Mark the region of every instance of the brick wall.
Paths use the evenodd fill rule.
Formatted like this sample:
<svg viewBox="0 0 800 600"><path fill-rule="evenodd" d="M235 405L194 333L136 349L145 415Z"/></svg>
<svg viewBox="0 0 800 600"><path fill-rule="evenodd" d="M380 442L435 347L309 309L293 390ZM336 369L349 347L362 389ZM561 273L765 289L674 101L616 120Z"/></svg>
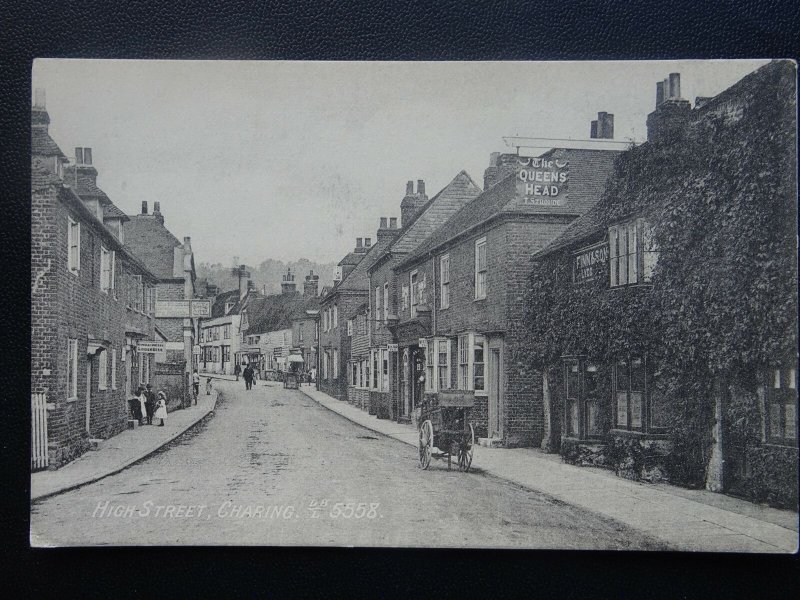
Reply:
<svg viewBox="0 0 800 600"><path fill-rule="evenodd" d="M69 193L53 186L32 193L32 344L32 392L45 393L49 404L48 427L51 467L56 468L78 456L87 448L89 437L107 438L124 429L128 415L126 365L123 359L126 331L138 331L145 339L153 339L153 318L126 307L125 280L131 275L142 275L150 283L149 275L127 260L120 251L116 255L116 292L105 293L100 290L100 245L113 248L110 235L102 226L90 222L78 211L61 200L59 194ZM81 223L81 267L77 275L69 272L67 266L67 242L68 220L70 216ZM67 351L69 339L78 339L77 398L67 398ZM87 358L89 337L108 345L108 350ZM107 390L98 389L100 360L107 361ZM112 389L111 353L116 350L116 389ZM89 433L86 430L87 385L91 391ZM92 381L87 381L87 362L91 362ZM138 371L130 379L138 378Z"/></svg>
<svg viewBox="0 0 800 600"><path fill-rule="evenodd" d="M336 304L337 308L337 327L332 328L328 331L320 331L320 352L321 360L324 360L325 350L337 349L339 354L338 377L334 378L330 367L327 380L323 376L324 370L318 371L318 379L321 390L330 395L342 400L348 400L347 366L350 359L350 338L347 334L347 320L355 316L359 307L366 301L366 292L348 291L334 294L321 303L321 312Z"/></svg>

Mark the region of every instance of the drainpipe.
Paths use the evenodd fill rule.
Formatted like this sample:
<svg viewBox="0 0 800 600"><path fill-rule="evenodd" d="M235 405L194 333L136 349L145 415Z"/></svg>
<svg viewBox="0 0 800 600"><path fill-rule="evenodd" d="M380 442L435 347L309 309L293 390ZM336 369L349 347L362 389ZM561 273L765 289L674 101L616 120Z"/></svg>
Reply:
<svg viewBox="0 0 800 600"><path fill-rule="evenodd" d="M432 262L432 280L433 292L432 296L433 298L431 310L432 312L432 333L435 337L437 332L436 327L436 292L437 288L436 283L436 263L435 256L432 256L431 260Z"/></svg>

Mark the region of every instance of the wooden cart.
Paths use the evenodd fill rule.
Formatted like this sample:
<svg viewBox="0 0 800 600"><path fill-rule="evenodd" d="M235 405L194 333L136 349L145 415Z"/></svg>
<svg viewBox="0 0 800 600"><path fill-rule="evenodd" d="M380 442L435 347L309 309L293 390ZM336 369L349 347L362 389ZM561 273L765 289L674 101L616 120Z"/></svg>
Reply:
<svg viewBox="0 0 800 600"><path fill-rule="evenodd" d="M451 469L451 460L454 454L457 458L457 464L460 471L465 472L469 471L472 462L475 439L473 426L470 421L471 413L474 406L474 393L456 391L454 392L439 392L435 404L433 398L426 398L421 405L419 423L419 464L422 469L428 469L433 456L440 458L447 455L448 469ZM434 448L439 450L438 454L433 453Z"/></svg>

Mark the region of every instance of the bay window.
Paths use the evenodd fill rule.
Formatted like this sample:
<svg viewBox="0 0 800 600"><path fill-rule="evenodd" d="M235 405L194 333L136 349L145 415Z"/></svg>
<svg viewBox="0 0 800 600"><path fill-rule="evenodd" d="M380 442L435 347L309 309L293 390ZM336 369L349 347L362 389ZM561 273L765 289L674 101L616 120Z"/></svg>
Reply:
<svg viewBox="0 0 800 600"><path fill-rule="evenodd" d="M766 434L767 442L781 445L796 446L798 442L797 433L797 407L796 368L785 368L771 367L767 373L766 400Z"/></svg>
<svg viewBox="0 0 800 600"><path fill-rule="evenodd" d="M485 376L486 338L482 335L474 333L466 333L459 336L458 341L458 375L457 379L458 389L475 391L477 395L486 395Z"/></svg>

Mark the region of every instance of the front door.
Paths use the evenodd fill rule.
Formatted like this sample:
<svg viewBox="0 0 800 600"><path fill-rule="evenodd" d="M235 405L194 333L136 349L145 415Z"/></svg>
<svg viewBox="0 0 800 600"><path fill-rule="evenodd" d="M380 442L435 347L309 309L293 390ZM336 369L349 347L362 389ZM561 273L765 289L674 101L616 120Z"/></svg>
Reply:
<svg viewBox="0 0 800 600"><path fill-rule="evenodd" d="M488 434L490 438L497 438L502 439L503 435L502 418L503 395L502 346L502 341L498 339L493 339L489 341L488 372L488 381L487 385L488 397Z"/></svg>
<svg viewBox="0 0 800 600"><path fill-rule="evenodd" d="M91 434L90 428L91 408L92 373L92 358L88 357L86 365L86 391L85 414L85 426L87 433Z"/></svg>

